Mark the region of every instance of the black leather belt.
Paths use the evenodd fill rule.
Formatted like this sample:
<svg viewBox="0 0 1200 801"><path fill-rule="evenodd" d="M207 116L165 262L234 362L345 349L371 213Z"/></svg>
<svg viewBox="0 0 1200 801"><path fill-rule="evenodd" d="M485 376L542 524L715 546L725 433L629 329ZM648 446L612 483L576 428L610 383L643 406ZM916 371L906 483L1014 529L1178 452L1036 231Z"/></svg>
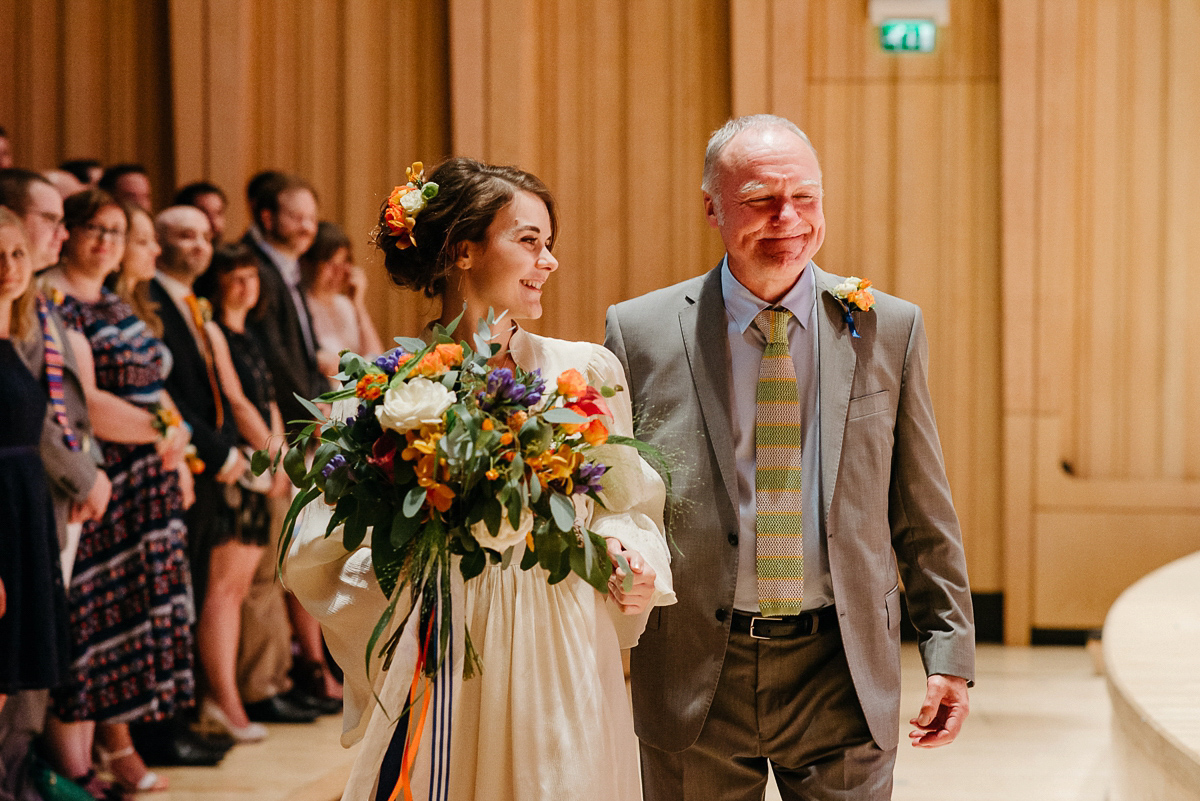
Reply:
<svg viewBox="0 0 1200 801"><path fill-rule="evenodd" d="M835 629L838 622L835 606L828 606L823 608L793 616L777 617L763 617L735 610L732 615L731 630L748 635L755 639L786 639L804 636Z"/></svg>

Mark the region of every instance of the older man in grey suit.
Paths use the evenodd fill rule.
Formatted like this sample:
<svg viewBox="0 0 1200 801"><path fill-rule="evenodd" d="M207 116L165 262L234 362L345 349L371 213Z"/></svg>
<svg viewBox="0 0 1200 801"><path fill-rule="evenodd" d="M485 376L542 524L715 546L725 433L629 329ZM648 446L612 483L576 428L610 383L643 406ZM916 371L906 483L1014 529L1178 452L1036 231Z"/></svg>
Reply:
<svg viewBox="0 0 1200 801"><path fill-rule="evenodd" d="M639 435L677 458L669 526L679 550L673 565L679 604L655 610L631 660L633 698L647 800L763 798L769 762L784 799L889 799L899 732L899 581L902 577L928 678L927 694L909 735L914 746L935 747L954 740L966 716L974 663L974 626L961 537L947 482L926 379L927 346L918 307L882 293L843 299L842 279L823 272L811 260L823 242L822 177L816 154L804 133L784 118L761 115L731 121L713 135L706 154L703 186L706 216L722 235L728 255L707 274L610 308L607 343L626 367Z"/></svg>

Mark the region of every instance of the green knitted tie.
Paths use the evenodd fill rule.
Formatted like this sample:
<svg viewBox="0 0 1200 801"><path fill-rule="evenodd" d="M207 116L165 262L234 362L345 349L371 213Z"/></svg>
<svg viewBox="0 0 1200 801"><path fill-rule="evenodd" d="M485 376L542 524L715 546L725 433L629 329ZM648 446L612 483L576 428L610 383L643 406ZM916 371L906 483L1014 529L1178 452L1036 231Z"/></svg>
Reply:
<svg viewBox="0 0 1200 801"><path fill-rule="evenodd" d="M767 341L760 368L757 389L755 435L757 531L756 550L758 600L761 614L769 616L798 614L802 607L803 567L801 452L804 432L794 363L788 349L787 324L792 314L786 310L765 309L756 316L755 325L766 335Z"/></svg>

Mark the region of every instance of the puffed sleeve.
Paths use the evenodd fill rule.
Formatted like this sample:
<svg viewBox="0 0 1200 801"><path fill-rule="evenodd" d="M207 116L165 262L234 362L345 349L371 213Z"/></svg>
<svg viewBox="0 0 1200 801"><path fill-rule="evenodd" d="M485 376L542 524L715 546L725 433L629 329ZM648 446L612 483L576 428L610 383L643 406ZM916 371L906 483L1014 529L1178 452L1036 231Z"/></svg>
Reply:
<svg viewBox="0 0 1200 801"><path fill-rule="evenodd" d="M610 467L603 477L602 504L596 504L590 528L601 536L616 538L626 549L637 551L655 571L655 588L650 602L640 615L623 615L615 604L608 604L622 649L635 646L643 631L651 608L675 603L670 566L671 558L664 532L665 485L660 475L630 446L606 445L594 449L596 459ZM603 347L596 346L588 366L588 381L593 386L625 387L627 383L621 366L615 355ZM618 435L633 436L632 408L628 391L619 391L606 401L612 415L611 432Z"/></svg>
<svg viewBox="0 0 1200 801"><path fill-rule="evenodd" d="M370 546L371 530L357 548L347 552L342 542L340 526L327 538L325 534L333 509L318 499L309 505L299 517L283 566L283 583L321 625L330 652L344 672L344 710L342 744L348 747L361 738L375 705L374 696L380 689L374 685L381 679L381 659L373 654L369 672L366 663L367 643L388 602L374 575ZM407 610L398 608L394 620L402 617Z"/></svg>

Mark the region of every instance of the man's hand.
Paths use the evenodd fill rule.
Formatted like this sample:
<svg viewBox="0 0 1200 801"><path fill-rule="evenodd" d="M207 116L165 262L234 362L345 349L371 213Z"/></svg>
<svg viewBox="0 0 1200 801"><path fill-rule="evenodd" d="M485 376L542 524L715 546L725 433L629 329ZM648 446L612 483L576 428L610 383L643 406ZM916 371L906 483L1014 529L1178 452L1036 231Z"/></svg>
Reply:
<svg viewBox="0 0 1200 801"><path fill-rule="evenodd" d="M112 488L111 483L104 470L97 468L97 477L87 496L83 501L72 504L69 520L70 523L79 523L90 521L99 520L106 510L111 497Z"/></svg>
<svg viewBox="0 0 1200 801"><path fill-rule="evenodd" d="M933 748L949 744L957 737L969 712L967 680L959 677L935 674L927 677L927 694L918 715L909 722L916 728L908 734L914 747Z"/></svg>
<svg viewBox="0 0 1200 801"><path fill-rule="evenodd" d="M607 538L607 549L613 565L613 571L608 584L610 597L620 606L623 613L629 615L635 615L644 611L653 594L656 574L653 568L647 564L639 552L632 550L625 550L617 538ZM628 593L623 590L625 575L616 558L617 554L623 554L633 574L633 585Z"/></svg>

